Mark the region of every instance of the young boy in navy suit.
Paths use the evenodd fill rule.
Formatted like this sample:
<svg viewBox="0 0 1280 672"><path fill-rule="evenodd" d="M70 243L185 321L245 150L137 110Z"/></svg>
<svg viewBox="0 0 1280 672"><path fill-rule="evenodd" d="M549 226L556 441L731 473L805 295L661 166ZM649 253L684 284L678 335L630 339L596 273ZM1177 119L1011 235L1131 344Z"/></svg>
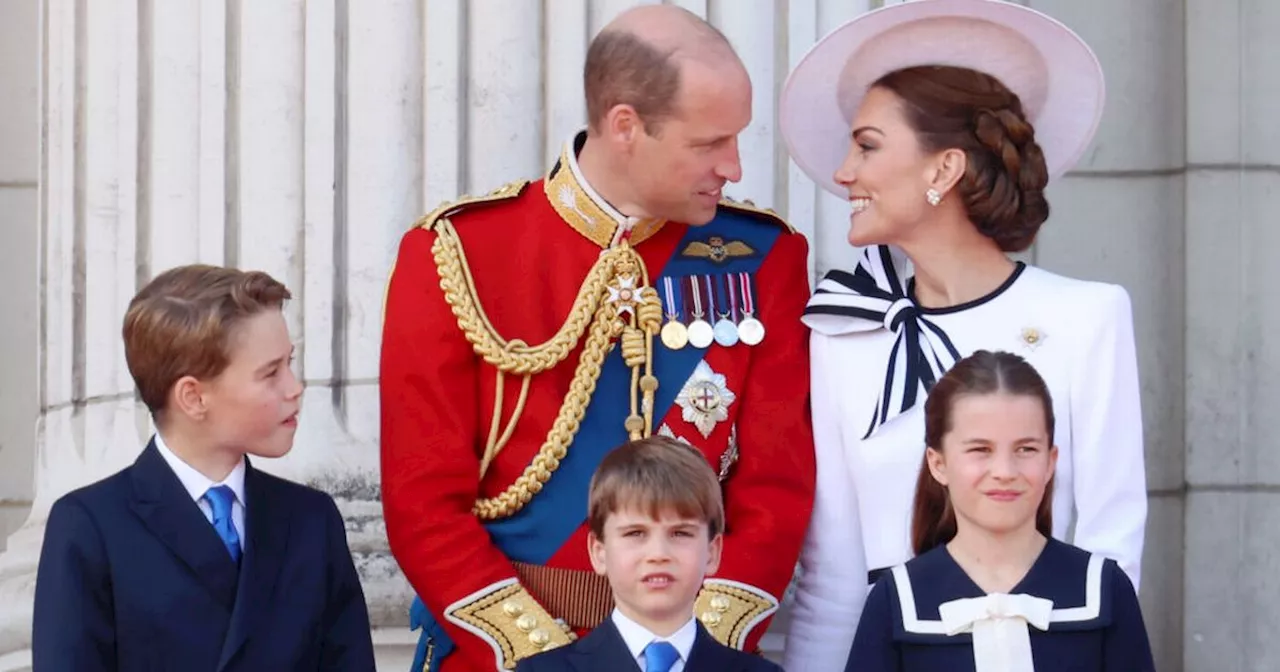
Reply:
<svg viewBox="0 0 1280 672"><path fill-rule="evenodd" d="M616 606L610 618L577 642L521 660L516 672L600 671L621 672L638 669L647 672L774 672L782 669L768 660L721 645L694 619L694 605L705 576L715 572L720 562L724 516L720 483L704 457L685 444L665 437L657 436L627 443L607 455L598 467L589 488L588 541L593 568L608 579Z"/></svg>
<svg viewBox="0 0 1280 672"><path fill-rule="evenodd" d="M133 465L112 476L61 497L50 510L37 577L33 630L33 668L42 672L169 670L196 672L337 670L367 672L375 669L367 608L346 540L343 519L328 494L260 472L246 457L280 458L291 450L303 387L290 368L293 349L281 309L291 292L265 273L196 265L176 268L160 274L133 298L124 319L125 361L158 430Z"/></svg>

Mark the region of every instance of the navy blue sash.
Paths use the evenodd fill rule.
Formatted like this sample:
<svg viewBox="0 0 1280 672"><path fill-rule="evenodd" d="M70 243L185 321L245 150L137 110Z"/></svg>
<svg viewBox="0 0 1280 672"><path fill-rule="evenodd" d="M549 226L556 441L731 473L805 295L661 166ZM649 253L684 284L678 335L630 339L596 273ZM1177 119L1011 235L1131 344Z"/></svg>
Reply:
<svg viewBox="0 0 1280 672"><path fill-rule="evenodd" d="M630 410L630 370L623 361L620 349L615 348L606 358L592 398L568 453L544 488L522 510L510 517L484 524L493 542L510 560L544 565L584 523L587 514L589 482L605 454L629 440L623 423ZM650 283L660 289L663 277L679 278L693 275L735 273L755 273L782 231L779 225L742 212L722 208L714 219L704 226L690 227L658 277ZM655 421L665 416L685 383L706 351L690 346L675 351L666 348L655 338L654 374L661 383L655 395ZM416 595L410 613L410 629L423 628L412 672L423 672L429 647L432 653L432 667L424 672L438 670L438 661L454 649L454 644ZM684 253L691 243L706 243L714 237L745 243L752 253L715 261L705 256Z"/></svg>

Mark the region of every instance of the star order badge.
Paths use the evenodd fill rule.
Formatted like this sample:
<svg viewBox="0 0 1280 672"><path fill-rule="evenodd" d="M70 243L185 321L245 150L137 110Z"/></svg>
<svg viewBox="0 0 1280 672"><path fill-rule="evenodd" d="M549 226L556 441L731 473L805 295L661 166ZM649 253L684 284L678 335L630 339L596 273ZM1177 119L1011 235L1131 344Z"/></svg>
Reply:
<svg viewBox="0 0 1280 672"><path fill-rule="evenodd" d="M728 408L736 399L736 395L728 388L725 376L714 372L704 360L699 362L693 373L676 398L676 402L682 409L682 418L695 426L705 439L709 437L717 423L728 420Z"/></svg>

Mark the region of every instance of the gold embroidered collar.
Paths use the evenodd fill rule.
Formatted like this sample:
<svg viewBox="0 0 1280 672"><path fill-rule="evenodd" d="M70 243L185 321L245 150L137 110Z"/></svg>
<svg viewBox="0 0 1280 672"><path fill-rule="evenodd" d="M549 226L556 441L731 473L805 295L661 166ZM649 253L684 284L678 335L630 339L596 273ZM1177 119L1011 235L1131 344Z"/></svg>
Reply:
<svg viewBox="0 0 1280 672"><path fill-rule="evenodd" d="M566 142L559 161L544 183L544 190L549 201L564 221L581 234L606 250L616 245L624 238L634 246L657 233L666 221L659 219L645 219L625 216L599 196L583 177L576 160L576 155L585 134L580 133Z"/></svg>

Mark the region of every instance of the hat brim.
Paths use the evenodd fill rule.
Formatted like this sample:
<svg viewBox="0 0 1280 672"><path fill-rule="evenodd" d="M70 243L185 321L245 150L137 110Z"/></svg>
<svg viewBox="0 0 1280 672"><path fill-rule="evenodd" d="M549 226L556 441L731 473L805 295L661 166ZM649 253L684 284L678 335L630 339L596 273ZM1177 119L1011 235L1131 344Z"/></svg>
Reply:
<svg viewBox="0 0 1280 672"><path fill-rule="evenodd" d="M882 76L903 68L926 65L958 66L992 74L1019 97L1044 155L1050 179L1060 176L1078 162L1096 133L1105 101L1105 82L1100 63L1086 43L1065 25L1039 12L1004 0L914 0L870 11L835 29L813 46L787 78L780 101L779 122L789 154L795 163L818 185L842 198L847 192L833 180L850 147L850 126L869 87Z"/></svg>

